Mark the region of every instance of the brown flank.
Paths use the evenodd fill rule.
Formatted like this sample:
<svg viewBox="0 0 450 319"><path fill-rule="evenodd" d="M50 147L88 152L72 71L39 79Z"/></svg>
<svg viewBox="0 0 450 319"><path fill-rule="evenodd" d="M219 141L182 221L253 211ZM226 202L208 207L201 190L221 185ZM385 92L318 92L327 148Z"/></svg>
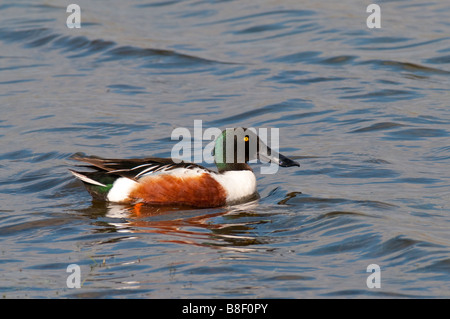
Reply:
<svg viewBox="0 0 450 319"><path fill-rule="evenodd" d="M223 187L213 178L206 173L199 176L189 177L180 177L169 175L151 176L145 177L139 181L139 186L130 193L131 200L141 200L146 203L154 205L171 205L197 207L217 207L226 205L226 193Z"/></svg>

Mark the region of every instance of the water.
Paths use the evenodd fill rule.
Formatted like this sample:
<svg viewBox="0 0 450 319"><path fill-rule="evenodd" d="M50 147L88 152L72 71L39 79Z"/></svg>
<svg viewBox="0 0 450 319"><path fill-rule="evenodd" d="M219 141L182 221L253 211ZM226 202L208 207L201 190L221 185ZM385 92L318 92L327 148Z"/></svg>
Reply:
<svg viewBox="0 0 450 319"><path fill-rule="evenodd" d="M370 30L366 25L368 1L357 5L355 1L250 1L77 1L81 8L81 29L67 29L67 2L54 0L22 1L5 0L0 6L0 203L0 293L3 298L382 298L450 297L450 202L450 102L450 4L446 1L380 1L382 29ZM93 203L81 184L67 172L74 164L69 158L75 151L107 157L169 156L176 141L169 139L175 127L185 127L193 132L194 120L203 120L203 127L279 127L281 152L301 162L301 168L281 168L276 175L261 175L255 165L261 200L226 208L194 210L139 208ZM366 282L370 263L381 267L381 288L368 289ZM81 268L81 288L67 288L67 268L72 263Z"/></svg>

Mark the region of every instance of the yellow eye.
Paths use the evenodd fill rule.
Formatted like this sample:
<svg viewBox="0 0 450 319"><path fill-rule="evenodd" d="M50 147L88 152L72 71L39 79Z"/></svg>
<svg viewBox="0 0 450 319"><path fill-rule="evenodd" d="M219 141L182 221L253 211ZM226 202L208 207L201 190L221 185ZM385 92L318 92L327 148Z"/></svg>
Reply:
<svg viewBox="0 0 450 319"><path fill-rule="evenodd" d="M244 139L245 142L248 142L249 141L249 137L247 136L245 136Z"/></svg>

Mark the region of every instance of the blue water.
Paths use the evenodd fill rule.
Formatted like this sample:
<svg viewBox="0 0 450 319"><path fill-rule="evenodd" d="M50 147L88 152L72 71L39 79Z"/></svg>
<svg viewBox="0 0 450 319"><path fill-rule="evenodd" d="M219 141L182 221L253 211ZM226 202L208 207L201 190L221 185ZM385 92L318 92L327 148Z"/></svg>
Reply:
<svg viewBox="0 0 450 319"><path fill-rule="evenodd" d="M76 1L81 8L81 29L69 29L66 25L68 2L56 1L4 0L0 5L0 293L2 298L420 298L450 297L450 93L450 3L443 1L381 1L381 29L367 29L367 3L358 4L354 1L194 1ZM260 165L254 165L261 199L247 204L214 209L195 210L140 208L93 202L83 187L67 170L77 164L68 159L76 151L106 157L169 157L175 144L170 135L175 128L184 127L193 132L194 120L203 120L203 129L235 127L280 128L280 152L302 163L300 168L280 168L276 175L260 175ZM81 288L67 288L68 265L77 263L81 270ZM369 264L378 264L381 270L381 288L367 288Z"/></svg>

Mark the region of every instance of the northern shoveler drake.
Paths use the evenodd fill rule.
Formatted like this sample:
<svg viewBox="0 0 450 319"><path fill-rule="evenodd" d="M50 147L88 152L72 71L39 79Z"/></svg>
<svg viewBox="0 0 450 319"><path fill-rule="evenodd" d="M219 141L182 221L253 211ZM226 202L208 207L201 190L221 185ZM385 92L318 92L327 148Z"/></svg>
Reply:
<svg viewBox="0 0 450 319"><path fill-rule="evenodd" d="M300 164L272 150L263 143L255 133L248 129L225 129L216 140L213 153L218 172L214 171L193 163L178 161L166 158L122 159L107 159L94 156L86 156L77 153L71 158L91 165L85 166L95 170L89 172L69 171L83 182L89 192L95 200L123 203L144 203L152 205L199 207L218 207L247 201L257 196L256 177L247 162L256 159L263 159L277 164L283 167L300 166ZM238 142L241 138L245 146L245 157L237 152ZM227 157L227 149L229 153L234 151L234 156ZM254 145L249 142L258 141ZM240 138L238 131L242 133Z"/></svg>

